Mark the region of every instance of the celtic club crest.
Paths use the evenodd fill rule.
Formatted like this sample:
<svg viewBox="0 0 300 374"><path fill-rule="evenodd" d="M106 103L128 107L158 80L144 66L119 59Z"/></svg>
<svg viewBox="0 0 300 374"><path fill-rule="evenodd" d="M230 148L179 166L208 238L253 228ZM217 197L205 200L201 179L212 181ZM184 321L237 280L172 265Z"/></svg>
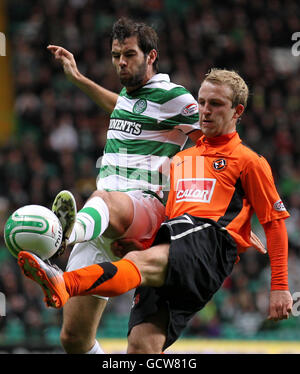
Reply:
<svg viewBox="0 0 300 374"><path fill-rule="evenodd" d="M140 99L134 104L133 108L133 112L137 114L139 114L145 111L147 107L147 101L144 99Z"/></svg>

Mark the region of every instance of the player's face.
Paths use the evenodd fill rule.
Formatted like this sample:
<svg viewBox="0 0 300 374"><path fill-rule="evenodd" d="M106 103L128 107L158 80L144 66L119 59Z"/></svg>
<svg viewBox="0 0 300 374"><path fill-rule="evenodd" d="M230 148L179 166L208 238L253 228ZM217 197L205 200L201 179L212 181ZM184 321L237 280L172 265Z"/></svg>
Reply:
<svg viewBox="0 0 300 374"><path fill-rule="evenodd" d="M204 82L199 89L198 101L199 105L199 114L201 130L208 137L213 137L228 134L236 130L236 122L238 118L242 113L244 109L243 105L239 104L236 108L232 108L232 90L228 85L213 84L210 82Z"/></svg>
<svg viewBox="0 0 300 374"><path fill-rule="evenodd" d="M113 40L112 45L112 61L120 78L121 83L126 87L130 89L134 89L139 87L143 85L150 78L147 74L148 72L149 66L146 61L146 57L141 49L139 48L136 35L128 38L126 38L122 44L117 39Z"/></svg>

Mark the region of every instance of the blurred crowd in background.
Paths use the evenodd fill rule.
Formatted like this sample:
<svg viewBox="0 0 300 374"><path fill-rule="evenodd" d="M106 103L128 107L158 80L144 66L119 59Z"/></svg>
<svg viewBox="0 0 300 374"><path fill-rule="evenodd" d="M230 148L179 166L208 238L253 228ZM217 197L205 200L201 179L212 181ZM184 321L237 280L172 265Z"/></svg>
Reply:
<svg viewBox="0 0 300 374"><path fill-rule="evenodd" d="M170 74L171 80L186 87L197 97L200 82L211 67L235 69L246 79L251 92L248 107L239 126L239 132L248 145L267 159L271 166L280 195L291 216L286 222L290 241L289 278L291 294L300 290L300 58L292 55L292 34L300 30L300 4L295 0L233 0L223 1L201 0L112 0L108 1L84 0L11 0L7 3L8 29L6 33L12 53L12 65L14 82L16 131L0 150L0 227L2 233L6 219L15 209L28 204L40 204L50 208L54 197L62 188L74 192L79 208L94 189L98 171L95 163L103 153L109 117L77 88L67 81L61 68L46 49L49 44L61 45L72 52L82 73L107 88L119 92L121 87L111 63L109 39L112 25L121 15L146 22L155 28L160 38L159 71ZM275 339L300 339L300 318L292 316L289 320L278 323L267 321L270 272L268 256L251 250L242 256L232 275L210 303L191 322L185 333L185 337L195 337ZM33 283L21 276L15 260L6 249L1 238L0 249L0 289L6 296L6 316L0 319L0 346L59 346L59 332L61 324L61 312L44 307L41 290ZM98 337L125 337L132 293L110 300ZM253 228L264 243L264 235L260 224L254 218ZM64 268L68 251L56 261Z"/></svg>

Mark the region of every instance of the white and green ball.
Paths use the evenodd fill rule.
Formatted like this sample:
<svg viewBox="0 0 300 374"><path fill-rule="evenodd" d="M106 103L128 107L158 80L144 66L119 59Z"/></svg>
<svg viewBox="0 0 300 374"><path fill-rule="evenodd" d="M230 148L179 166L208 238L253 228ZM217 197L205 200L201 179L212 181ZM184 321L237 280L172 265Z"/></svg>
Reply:
<svg viewBox="0 0 300 374"><path fill-rule="evenodd" d="M60 248L62 240L62 228L59 220L55 214L48 208L38 205L28 205L18 209L10 216L5 225L4 232L4 237L6 245L9 250L14 257L18 257L18 253L21 251L29 251L35 254L44 260L52 257L57 251Z"/></svg>

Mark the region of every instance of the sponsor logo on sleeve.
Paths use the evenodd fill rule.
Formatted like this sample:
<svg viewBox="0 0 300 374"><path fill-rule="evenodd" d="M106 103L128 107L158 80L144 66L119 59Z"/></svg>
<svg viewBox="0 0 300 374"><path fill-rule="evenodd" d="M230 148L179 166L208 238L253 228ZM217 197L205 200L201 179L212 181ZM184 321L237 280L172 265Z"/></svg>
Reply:
<svg viewBox="0 0 300 374"><path fill-rule="evenodd" d="M206 178L194 178L190 179L179 179L177 183L176 196L176 203L184 201L191 202L195 202L210 203L216 183L216 179Z"/></svg>
<svg viewBox="0 0 300 374"><path fill-rule="evenodd" d="M282 211L286 211L286 209L282 201L283 200L279 200L275 202L273 206L274 210L279 211L279 212Z"/></svg>
<svg viewBox="0 0 300 374"><path fill-rule="evenodd" d="M182 115L185 116L190 116L198 112L198 105L196 103L192 103L190 104L189 104L185 106L184 107L181 112Z"/></svg>

